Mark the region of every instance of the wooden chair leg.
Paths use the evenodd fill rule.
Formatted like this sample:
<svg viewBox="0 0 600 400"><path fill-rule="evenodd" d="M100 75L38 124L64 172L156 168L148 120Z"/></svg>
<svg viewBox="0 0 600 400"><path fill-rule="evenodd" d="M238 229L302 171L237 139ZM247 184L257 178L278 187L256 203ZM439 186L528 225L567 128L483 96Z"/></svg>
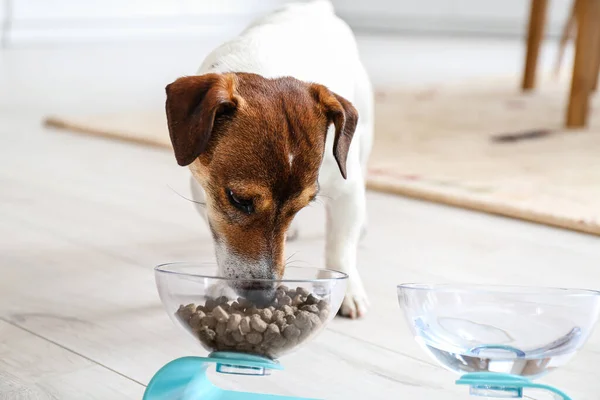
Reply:
<svg viewBox="0 0 600 400"><path fill-rule="evenodd" d="M531 0L531 7L530 11L527 44L526 60L522 84L522 90L528 90L534 88L539 51L544 34L548 0Z"/></svg>
<svg viewBox="0 0 600 400"><path fill-rule="evenodd" d="M600 17L600 0L581 0L577 18L578 23L576 44L575 49L575 57L568 110L566 124L567 128L581 128L586 126L589 109L589 99L594 79L594 75L597 71L594 64L595 54L599 51L596 45L596 35L598 21Z"/></svg>
<svg viewBox="0 0 600 400"><path fill-rule="evenodd" d="M595 50L593 54L593 70L592 91L597 91L600 72L600 23L596 28L595 42L594 46Z"/></svg>

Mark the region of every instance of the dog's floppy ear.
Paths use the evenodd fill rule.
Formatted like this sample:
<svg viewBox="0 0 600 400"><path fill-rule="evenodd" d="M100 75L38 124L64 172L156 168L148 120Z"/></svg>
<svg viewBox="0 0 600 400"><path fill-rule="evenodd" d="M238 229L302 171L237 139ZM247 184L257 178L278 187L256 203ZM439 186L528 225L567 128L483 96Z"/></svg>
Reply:
<svg viewBox="0 0 600 400"><path fill-rule="evenodd" d="M166 86L166 113L169 132L177 163L181 166L189 165L200 155L205 151L212 133L214 122L219 113L237 107L238 97L233 93L235 92L233 75L211 74L183 77Z"/></svg>
<svg viewBox="0 0 600 400"><path fill-rule="evenodd" d="M335 127L335 133L333 151L337 164L344 179L347 178L346 162L351 142L357 126L358 118L358 113L354 106L346 99L332 92L324 86L317 84L313 84L310 89L313 96L321 106L329 121L333 123Z"/></svg>

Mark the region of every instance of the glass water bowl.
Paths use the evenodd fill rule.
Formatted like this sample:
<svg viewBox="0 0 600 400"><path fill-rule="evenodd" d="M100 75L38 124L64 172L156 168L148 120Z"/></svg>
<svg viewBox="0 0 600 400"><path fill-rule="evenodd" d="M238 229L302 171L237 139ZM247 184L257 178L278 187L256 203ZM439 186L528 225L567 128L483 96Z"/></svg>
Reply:
<svg viewBox="0 0 600 400"><path fill-rule="evenodd" d="M600 314L600 292L591 290L502 286L402 284L397 287L398 299L412 333L419 344L438 362L446 368L460 374L484 372L495 372L522 376L535 379L568 362L584 344L592 332Z"/></svg>

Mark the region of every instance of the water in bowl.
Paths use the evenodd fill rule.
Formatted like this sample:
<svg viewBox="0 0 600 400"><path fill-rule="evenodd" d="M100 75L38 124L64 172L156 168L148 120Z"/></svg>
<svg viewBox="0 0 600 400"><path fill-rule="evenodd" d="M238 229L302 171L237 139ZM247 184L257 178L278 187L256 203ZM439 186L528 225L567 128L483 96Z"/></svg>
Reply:
<svg viewBox="0 0 600 400"><path fill-rule="evenodd" d="M475 372L494 372L514 374L533 379L544 375L552 370L565 364L573 357L583 338L581 329L575 325L565 328L564 321L559 322L550 320L539 321L508 314L500 319L495 315L492 322L483 315L475 315L471 312L468 317L455 316L451 317L432 316L428 318L418 317L413 320L414 330L418 343L445 368L460 374Z"/></svg>

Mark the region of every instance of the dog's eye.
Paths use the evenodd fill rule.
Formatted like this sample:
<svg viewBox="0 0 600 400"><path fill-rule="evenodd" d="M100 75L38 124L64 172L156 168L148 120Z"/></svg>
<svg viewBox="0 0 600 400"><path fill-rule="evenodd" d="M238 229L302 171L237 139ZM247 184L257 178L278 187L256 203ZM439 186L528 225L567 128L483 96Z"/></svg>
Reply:
<svg viewBox="0 0 600 400"><path fill-rule="evenodd" d="M243 199L235 195L232 190L226 188L226 193L230 204L239 210L247 214L250 214L254 212L254 208L253 201L248 199Z"/></svg>

